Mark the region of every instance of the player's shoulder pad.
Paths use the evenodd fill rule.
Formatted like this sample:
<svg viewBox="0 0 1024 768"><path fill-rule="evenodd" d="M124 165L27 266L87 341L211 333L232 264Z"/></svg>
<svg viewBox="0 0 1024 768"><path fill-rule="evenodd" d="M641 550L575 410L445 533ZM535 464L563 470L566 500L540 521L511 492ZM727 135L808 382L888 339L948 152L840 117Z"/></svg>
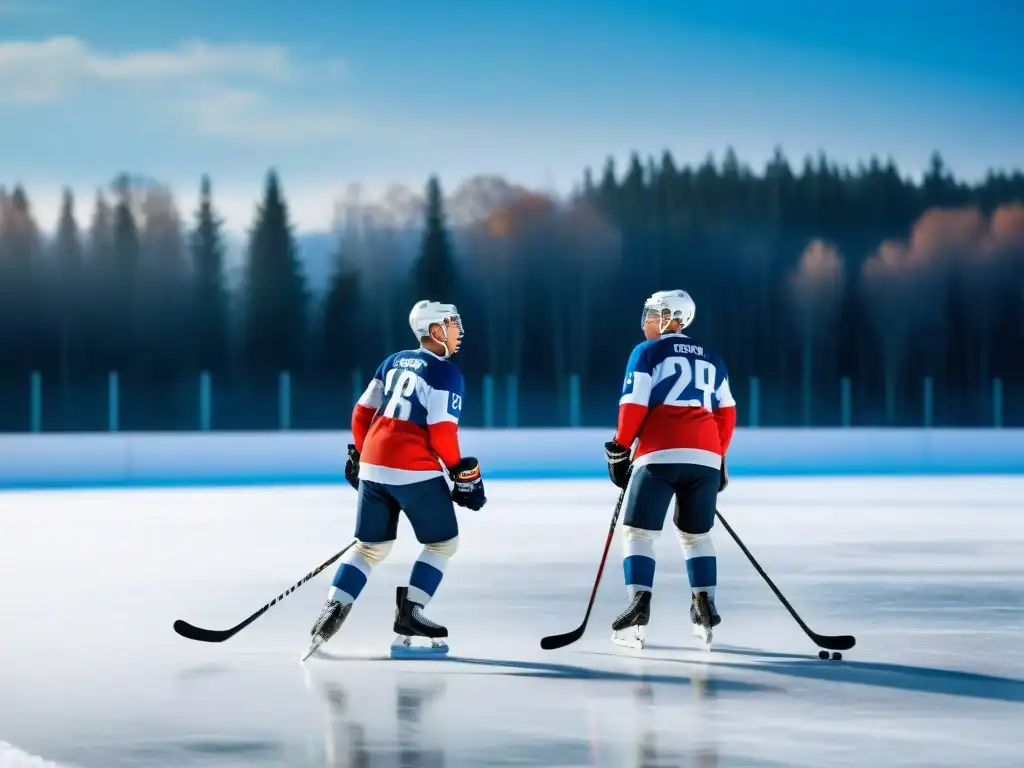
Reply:
<svg viewBox="0 0 1024 768"><path fill-rule="evenodd" d="M713 365L720 374L725 374L726 367L723 359L716 349L708 345L697 339L690 337L685 337L684 341L699 349L701 353L700 356Z"/></svg>
<svg viewBox="0 0 1024 768"><path fill-rule="evenodd" d="M426 379L432 388L461 393L464 386L464 380L463 375L457 366L448 359L439 359L433 356L425 356L426 370Z"/></svg>
<svg viewBox="0 0 1024 768"><path fill-rule="evenodd" d="M722 359L717 350L713 347L708 345L697 339L690 337L686 337L686 341L701 350L703 358L716 365L722 364Z"/></svg>
<svg viewBox="0 0 1024 768"><path fill-rule="evenodd" d="M395 359L400 353L392 353L385 358L378 367L376 373L376 377L382 379L393 366Z"/></svg>
<svg viewBox="0 0 1024 768"><path fill-rule="evenodd" d="M632 365L648 354L656 340L654 342L645 340L636 345L632 350L629 359L630 366Z"/></svg>
<svg viewBox="0 0 1024 768"><path fill-rule="evenodd" d="M655 365L657 364L659 355L659 345L660 339L653 340L644 340L635 346L630 356L627 366L628 371L632 372L645 373L651 374Z"/></svg>
<svg viewBox="0 0 1024 768"><path fill-rule="evenodd" d="M450 391L456 391L461 392L464 387L464 377L459 367L449 360L445 360L442 364L443 375L445 376L446 380L451 386L449 387Z"/></svg>

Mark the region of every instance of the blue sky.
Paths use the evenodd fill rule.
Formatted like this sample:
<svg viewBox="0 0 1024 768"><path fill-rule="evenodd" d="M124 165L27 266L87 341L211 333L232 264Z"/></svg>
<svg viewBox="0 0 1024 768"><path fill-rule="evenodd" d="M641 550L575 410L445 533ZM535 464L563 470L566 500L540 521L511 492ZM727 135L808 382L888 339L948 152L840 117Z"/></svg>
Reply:
<svg viewBox="0 0 1024 768"><path fill-rule="evenodd" d="M233 230L246 227L268 166L279 168L300 229L328 228L334 201L349 182L361 182L374 191L394 181L420 188L428 173L439 172L447 189L476 172L496 172L521 183L569 189L587 164L600 166L609 153L624 160L632 148L657 155L667 147L686 162L734 145L741 158L760 167L778 143L794 161L823 149L844 163L891 154L908 173L918 173L937 147L960 176L979 177L990 167L1024 167L1024 3L1009 0L861 0L857 4L782 0L485 2L469 0L275 3L237 0L0 0L0 139L6 149L0 162L0 181L26 183L44 226L51 226L62 184L85 196L124 168L174 185L185 208L192 206L201 172L212 174L218 199Z"/></svg>

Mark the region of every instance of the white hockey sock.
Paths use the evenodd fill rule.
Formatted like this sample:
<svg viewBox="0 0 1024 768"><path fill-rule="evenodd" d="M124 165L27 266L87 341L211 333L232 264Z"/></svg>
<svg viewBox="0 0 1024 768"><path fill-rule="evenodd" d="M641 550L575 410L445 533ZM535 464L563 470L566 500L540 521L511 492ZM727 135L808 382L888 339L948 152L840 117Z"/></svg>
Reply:
<svg viewBox="0 0 1024 768"><path fill-rule="evenodd" d="M373 567L385 559L393 547L394 541L370 543L359 542L343 557L328 594L328 599L344 604L352 603L358 598L372 571Z"/></svg>
<svg viewBox="0 0 1024 768"><path fill-rule="evenodd" d="M656 567L656 557L653 545L661 532L627 526L623 526L623 572L627 595L627 600L631 601L639 591L652 591Z"/></svg>
<svg viewBox="0 0 1024 768"><path fill-rule="evenodd" d="M697 534L688 534L676 528L676 532L686 559L687 573L693 594L706 591L709 598L714 598L717 581L717 559L715 549L709 533Z"/></svg>
<svg viewBox="0 0 1024 768"><path fill-rule="evenodd" d="M425 607L431 600L442 581L447 564L458 548L458 537L445 541L426 545L414 565L411 573L409 582L408 599Z"/></svg>

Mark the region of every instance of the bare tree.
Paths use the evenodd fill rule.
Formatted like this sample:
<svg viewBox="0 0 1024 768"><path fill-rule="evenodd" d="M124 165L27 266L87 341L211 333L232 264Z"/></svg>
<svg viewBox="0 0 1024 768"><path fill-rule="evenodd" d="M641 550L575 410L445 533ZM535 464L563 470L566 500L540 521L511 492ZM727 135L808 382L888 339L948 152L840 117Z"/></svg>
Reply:
<svg viewBox="0 0 1024 768"><path fill-rule="evenodd" d="M966 290L968 302L965 313L966 322L972 330L973 340L979 354L977 370L981 392L987 393L990 386L993 332L1006 299L1012 298L1014 285L1020 287L1024 272L1024 203L998 207L987 222L987 228L980 242L975 245L964 260L962 284Z"/></svg>
<svg viewBox="0 0 1024 768"><path fill-rule="evenodd" d="M833 328L839 312L844 280L844 267L842 258L835 248L819 240L815 240L806 247L791 280L802 344L803 396L803 424L811 424L812 406L813 362L816 343L826 336Z"/></svg>
<svg viewBox="0 0 1024 768"><path fill-rule="evenodd" d="M585 200L576 198L559 216L560 235L558 241L562 247L561 262L563 266L560 295L556 299L553 291L552 313L564 315L563 331L566 335L564 347L568 350L567 366L569 371L583 377L587 375L591 342L590 333L599 303L607 296L608 284L621 260L622 250L622 233Z"/></svg>
<svg viewBox="0 0 1024 768"><path fill-rule="evenodd" d="M886 242L862 265L862 296L868 316L874 321L881 345L885 375L885 412L887 425L895 422L896 400L896 385L903 372L911 335L916 324L915 298L915 277L906 245L894 242Z"/></svg>
<svg viewBox="0 0 1024 768"><path fill-rule="evenodd" d="M945 340L950 332L951 306L950 300L960 272L958 265L981 241L986 225L980 210L972 208L953 209L935 207L925 212L913 226L908 253L909 264L915 275L916 317L929 371L934 376L943 375L945 368Z"/></svg>
<svg viewBox="0 0 1024 768"><path fill-rule="evenodd" d="M527 292L535 290L539 283L544 290L552 277L550 269L553 263L549 257L550 241L547 236L553 231L554 202L545 195L528 194L495 209L487 223L487 230L492 242L484 268L492 277L487 289L492 322L492 345L507 351L507 361L504 368L510 375L521 376L525 341L528 299Z"/></svg>

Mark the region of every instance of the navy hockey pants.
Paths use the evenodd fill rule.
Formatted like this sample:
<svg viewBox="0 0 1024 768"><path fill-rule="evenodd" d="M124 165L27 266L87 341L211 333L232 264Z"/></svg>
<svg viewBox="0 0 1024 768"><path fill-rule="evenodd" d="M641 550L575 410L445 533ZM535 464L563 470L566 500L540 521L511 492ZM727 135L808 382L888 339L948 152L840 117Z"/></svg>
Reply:
<svg viewBox="0 0 1024 768"><path fill-rule="evenodd" d="M721 474L719 469L693 464L653 464L634 467L627 489L625 502L624 525L647 530L662 531L670 503L675 499L674 525L684 533L699 534L710 532L714 522Z"/></svg>
<svg viewBox="0 0 1024 768"><path fill-rule="evenodd" d="M424 545L434 544L450 540L458 536L458 524L448 485L441 476L424 481L402 485L384 484L360 479L358 493L355 538L366 543L378 543L396 540L400 512L404 512L412 527L417 540Z"/></svg>

